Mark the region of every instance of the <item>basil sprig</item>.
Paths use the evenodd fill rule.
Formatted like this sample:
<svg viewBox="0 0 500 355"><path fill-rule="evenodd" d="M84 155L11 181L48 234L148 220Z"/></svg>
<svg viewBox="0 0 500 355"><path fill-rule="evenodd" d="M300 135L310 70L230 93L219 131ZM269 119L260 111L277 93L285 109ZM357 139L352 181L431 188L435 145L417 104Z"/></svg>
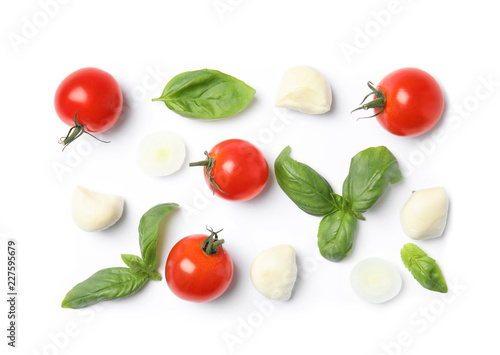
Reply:
<svg viewBox="0 0 500 355"><path fill-rule="evenodd" d="M241 80L216 70L204 69L202 70L190 71L179 74L170 80L165 87L161 96L152 100L154 101L163 101L169 109L184 117L199 119L214 119L228 117L234 115L244 109L251 101L256 91Z"/></svg>
<svg viewBox="0 0 500 355"><path fill-rule="evenodd" d="M382 195L389 185L399 182L402 178L398 163L393 154L384 146L365 149L352 158L349 173L343 184L343 196L334 193L330 185L323 177L310 167L294 160L290 156L291 147L286 147L280 154L275 162L275 173L279 186L300 209L312 215L323 217L318 230L318 245L322 256L331 261L337 262L347 257L352 249L358 220L365 220L363 213L374 204Z"/></svg>
<svg viewBox="0 0 500 355"><path fill-rule="evenodd" d="M413 243L406 243L401 250L401 257L404 264L418 282L425 288L435 292L447 293L448 291L447 285L443 274L439 266L435 260L427 255L423 250Z"/></svg>
<svg viewBox="0 0 500 355"><path fill-rule="evenodd" d="M157 261L157 251L158 229L161 220L168 214L175 210L179 206L174 203L168 203L155 206L149 210L142 216L139 226L139 238L142 258L131 254L121 254L122 259L129 268L121 267L116 267L104 269L97 272L84 281L73 287L67 294L61 304L62 308L72 308L76 309L86 307L102 301L118 299L131 295L138 291L149 280L161 280L161 275L155 270Z"/></svg>

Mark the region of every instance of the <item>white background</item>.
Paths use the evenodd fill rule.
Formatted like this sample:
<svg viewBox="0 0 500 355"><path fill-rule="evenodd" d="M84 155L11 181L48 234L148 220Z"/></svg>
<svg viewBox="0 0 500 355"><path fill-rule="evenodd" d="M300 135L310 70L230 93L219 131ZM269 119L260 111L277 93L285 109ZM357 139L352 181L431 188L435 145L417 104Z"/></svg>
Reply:
<svg viewBox="0 0 500 355"><path fill-rule="evenodd" d="M497 11L489 7L490 1L322 1L246 1L242 0L166 1L35 1L3 2L0 9L2 64L0 68L0 147L2 172L0 188L0 232L19 241L18 348L11 353L33 354L146 353L190 354L321 353L364 355L392 354L491 353L498 351L498 246L498 148L500 79ZM80 312L59 307L67 291L99 269L122 265L120 253L139 254L137 227L141 215L156 203L177 202L182 206L160 227L159 268L161 275L170 248L183 236L203 232L206 225L224 229L223 237L236 265L232 287L216 301L196 305L176 298L164 282L150 282L131 298L103 303ZM405 175L402 182L390 188L360 225L352 254L339 264L326 261L317 252L316 234L320 219L301 212L277 186L272 167L275 157L289 144L294 158L310 165L327 178L339 193L353 155L370 146L385 145L397 156ZM396 137L383 130L375 120L358 120L350 112L367 92L366 81L377 82L394 69L415 66L430 72L441 84L447 101L442 122L430 133L417 138ZM52 99L59 82L74 70L89 66L102 68L118 79L128 105L117 126L99 137L113 141L105 145L85 137L62 153L57 141L69 128L56 117ZM413 190L445 185L451 200L448 226L442 239L417 243L440 263L451 290L446 296L423 289L404 268L399 256L400 248L409 240L399 226L398 212ZM186 119L171 112L160 102L151 103L171 77L186 70L215 68L245 81L258 91L248 108L236 117L210 122ZM272 169L265 192L252 201L241 203L210 197L201 169L187 168L187 161L203 160L203 151L226 138L252 139L262 150ZM318 69L331 82L334 98L333 111L316 117L273 107L273 98L283 71L294 65L309 65ZM296 248L300 276L291 300L270 305L252 286L248 271L253 258L263 249L287 242ZM111 229L93 234L80 231L71 220L69 200L76 183L103 192L122 194L127 204L122 220ZM383 305L368 305L354 295L347 280L353 265L372 255L385 258L398 267L404 280L400 296ZM135 164L136 145L145 134L161 129L172 129L184 138L187 148L186 165L173 176L150 179ZM8 325L4 300L0 309L1 330ZM0 336L0 353L5 354L6 336ZM5 239L0 260L5 266Z"/></svg>

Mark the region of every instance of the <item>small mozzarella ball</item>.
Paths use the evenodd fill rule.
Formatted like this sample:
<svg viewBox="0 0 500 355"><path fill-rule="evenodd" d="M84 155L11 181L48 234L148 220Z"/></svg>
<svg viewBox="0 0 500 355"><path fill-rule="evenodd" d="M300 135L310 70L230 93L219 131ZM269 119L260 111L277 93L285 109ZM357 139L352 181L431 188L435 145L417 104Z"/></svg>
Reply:
<svg viewBox="0 0 500 355"><path fill-rule="evenodd" d="M402 284L402 280L398 269L392 264L381 258L368 258L358 263L352 270L350 276L350 280L351 286L355 294L365 301L372 303L382 303L388 301L396 296L400 291Z"/></svg>
<svg viewBox="0 0 500 355"><path fill-rule="evenodd" d="M330 86L326 79L315 69L307 66L297 66L288 70L283 76L276 94L275 102L275 106L288 108L311 114L321 114L330 111L332 103L332 91Z"/></svg>
<svg viewBox="0 0 500 355"><path fill-rule="evenodd" d="M297 268L294 248L289 245L280 245L265 250L258 255L254 260L251 266L251 279L254 286L261 294L268 298L275 300L288 300L291 296L292 292L297 276Z"/></svg>
<svg viewBox="0 0 500 355"><path fill-rule="evenodd" d="M137 163L140 169L148 175L157 177L170 175L180 169L184 161L186 152L183 140L175 133L168 131L158 131L145 136L140 142L137 153Z"/></svg>
<svg viewBox="0 0 500 355"><path fill-rule="evenodd" d="M414 240L421 240L435 238L442 236L446 225L449 202L446 190L442 187L434 188L421 190L414 192L402 208L400 216L401 225L405 233Z"/></svg>
<svg viewBox="0 0 500 355"><path fill-rule="evenodd" d="M112 226L121 218L124 206L124 200L122 196L106 194L87 189L77 185L72 194L72 217L77 226L83 230L90 232L103 230Z"/></svg>

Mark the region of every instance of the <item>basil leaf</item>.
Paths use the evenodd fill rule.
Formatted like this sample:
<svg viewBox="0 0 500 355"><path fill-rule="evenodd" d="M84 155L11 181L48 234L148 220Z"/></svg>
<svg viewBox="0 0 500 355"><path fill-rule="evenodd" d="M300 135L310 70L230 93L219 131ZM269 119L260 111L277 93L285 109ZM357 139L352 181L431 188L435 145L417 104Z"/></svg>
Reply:
<svg viewBox="0 0 500 355"><path fill-rule="evenodd" d="M354 214L348 210L339 210L326 216L321 220L318 232L318 245L321 255L327 259L334 262L340 261L349 255L353 245L354 236L357 226L357 220Z"/></svg>
<svg viewBox="0 0 500 355"><path fill-rule="evenodd" d="M404 264L418 282L425 288L435 292L447 293L448 289L444 276L436 261L427 255L423 250L413 243L406 243L401 251L401 257Z"/></svg>
<svg viewBox="0 0 500 355"><path fill-rule="evenodd" d="M129 268L132 273L137 276L145 276L152 280L158 281L161 280L161 275L155 270L150 270L141 258L137 256L128 254L121 254L122 259Z"/></svg>
<svg viewBox="0 0 500 355"><path fill-rule="evenodd" d="M163 101L169 109L184 117L202 119L214 119L232 116L245 108L251 101L256 91L242 81L216 70L203 69L203 70L192 71L179 74L170 80L165 87L161 96L152 101Z"/></svg>
<svg viewBox="0 0 500 355"><path fill-rule="evenodd" d="M121 254L121 257L125 264L126 264L129 268L132 262L144 263L142 259L138 256L129 254Z"/></svg>
<svg viewBox="0 0 500 355"><path fill-rule="evenodd" d="M170 213L178 207L178 204L172 203L168 203L162 204L153 207L144 214L141 219L139 225L139 242L143 261L149 270L154 270L157 262L157 249L158 227L164 216Z"/></svg>
<svg viewBox="0 0 500 355"><path fill-rule="evenodd" d="M307 165L290 158L290 153L291 149L288 145L280 154L275 161L275 173L278 184L288 197L301 209L308 214L316 216L324 216L336 210L335 202L332 196L333 191L329 183L319 174Z"/></svg>
<svg viewBox="0 0 500 355"><path fill-rule="evenodd" d="M84 281L78 284L68 292L61 305L64 308L74 308L74 309L86 307L105 300L112 300L128 296L138 291L145 283L148 279L144 275L143 277L132 274L128 268L117 267L100 270Z"/></svg>
<svg viewBox="0 0 500 355"><path fill-rule="evenodd" d="M151 270L146 268L143 262L140 263L135 261L132 261L130 266L129 268L131 272L135 275L140 276L146 276L148 279L156 281L160 281L162 278L160 274L155 270Z"/></svg>
<svg viewBox="0 0 500 355"><path fill-rule="evenodd" d="M360 152L352 158L349 173L343 185L343 195L349 202L353 211L362 213L374 205L376 201L380 198L389 185L398 182L403 178L397 161L393 154L384 146L380 146L366 149Z"/></svg>

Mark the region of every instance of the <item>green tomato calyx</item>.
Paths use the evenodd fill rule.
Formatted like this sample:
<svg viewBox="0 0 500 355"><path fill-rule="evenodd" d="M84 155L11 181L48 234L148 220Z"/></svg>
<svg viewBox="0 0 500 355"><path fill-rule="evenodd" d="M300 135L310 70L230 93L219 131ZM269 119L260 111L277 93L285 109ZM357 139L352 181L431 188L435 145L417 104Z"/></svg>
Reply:
<svg viewBox="0 0 500 355"><path fill-rule="evenodd" d="M378 90L374 87L372 82L368 82L367 85L372 91L364 97L358 108L354 109L351 113L360 109L366 110L372 108L376 108L380 110L372 116L364 117L360 118L369 118L374 117L382 113L385 107L386 103L386 98L385 94L382 90ZM364 103L371 95L375 95L375 99L366 103Z"/></svg>
<svg viewBox="0 0 500 355"><path fill-rule="evenodd" d="M218 239L218 235L222 230L222 229L216 232L214 232L212 228L207 227L207 229L210 233L210 235L205 239L203 241L200 246L204 253L208 256L216 255L219 251L219 246L220 246L222 250L222 244L224 243L224 239Z"/></svg>
<svg viewBox="0 0 500 355"><path fill-rule="evenodd" d="M63 151L70 143L74 141L78 138L85 133L96 139L101 142L106 143L110 143L110 141L105 141L98 138L85 130L85 128L82 124L78 122L77 117L77 115L79 111L76 111L74 118L74 123L76 124L72 127L70 129L65 137L61 137L59 141L60 144L63 144Z"/></svg>
<svg viewBox="0 0 500 355"><path fill-rule="evenodd" d="M204 166L205 168L205 174L209 181L212 187L213 193L214 195L216 189L222 193L226 195L228 195L228 193L224 192L217 184L214 180L214 177L212 173L213 168L215 163L215 159L209 155L209 154L206 150L204 153L208 159L201 161L188 163L190 167L197 166Z"/></svg>

